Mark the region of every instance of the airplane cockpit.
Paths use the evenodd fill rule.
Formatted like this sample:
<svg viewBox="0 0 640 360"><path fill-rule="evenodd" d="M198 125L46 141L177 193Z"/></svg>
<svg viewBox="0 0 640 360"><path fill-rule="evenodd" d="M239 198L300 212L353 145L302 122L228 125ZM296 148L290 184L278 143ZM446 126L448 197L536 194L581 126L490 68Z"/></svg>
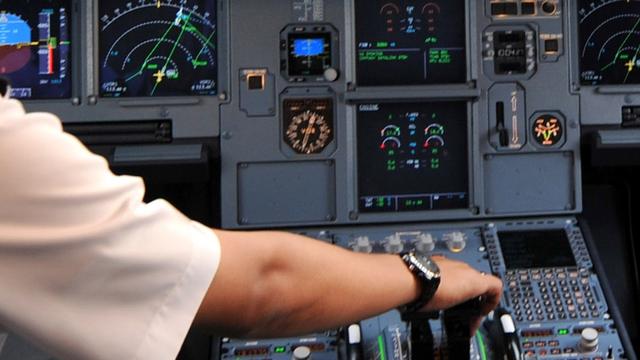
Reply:
<svg viewBox="0 0 640 360"><path fill-rule="evenodd" d="M409 251L461 260L480 270L503 279L502 312L487 320L472 336L456 326L469 320L470 307L453 308L422 319L406 320L396 310L344 327L298 337L250 340L190 333L178 359L195 360L473 359L634 360L640 345L640 171L640 0L38 0L0 1L0 74L12 83L11 97L21 100L28 112L50 112L61 118L65 131L79 138L91 151L106 158L113 172L143 177L147 188L146 200L165 198L189 217L211 227L229 230L285 230L360 253L399 253ZM13 334L0 335L0 360L51 359L45 352Z"/></svg>

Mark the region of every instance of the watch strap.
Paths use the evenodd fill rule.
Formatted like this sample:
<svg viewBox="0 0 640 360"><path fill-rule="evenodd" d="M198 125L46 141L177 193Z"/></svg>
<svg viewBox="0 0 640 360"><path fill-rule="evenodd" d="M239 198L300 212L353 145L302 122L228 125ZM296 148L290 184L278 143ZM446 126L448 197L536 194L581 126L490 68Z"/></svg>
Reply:
<svg viewBox="0 0 640 360"><path fill-rule="evenodd" d="M414 313L420 310L431 301L437 290L440 283L440 276L439 269L430 257L417 255L413 252L399 254L405 264L419 282L421 290L417 299L407 304L401 306L397 309L403 314L409 314Z"/></svg>

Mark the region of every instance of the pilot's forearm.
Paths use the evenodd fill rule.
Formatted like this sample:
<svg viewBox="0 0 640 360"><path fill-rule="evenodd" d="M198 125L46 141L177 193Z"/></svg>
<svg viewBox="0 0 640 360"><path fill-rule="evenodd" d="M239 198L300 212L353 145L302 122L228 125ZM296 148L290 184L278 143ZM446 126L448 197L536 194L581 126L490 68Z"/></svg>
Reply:
<svg viewBox="0 0 640 360"><path fill-rule="evenodd" d="M301 334L321 329L336 327L378 314L411 301L418 297L419 285L400 258L395 255L367 255L355 253L324 243L293 234L278 232L218 232L222 246L222 258L219 270L200 310L196 323L221 334L255 337Z"/></svg>

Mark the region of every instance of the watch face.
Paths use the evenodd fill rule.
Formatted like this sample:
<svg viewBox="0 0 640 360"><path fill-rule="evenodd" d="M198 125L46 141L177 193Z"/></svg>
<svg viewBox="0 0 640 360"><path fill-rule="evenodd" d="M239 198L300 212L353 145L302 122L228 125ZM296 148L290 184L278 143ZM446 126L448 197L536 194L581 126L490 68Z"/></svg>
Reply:
<svg viewBox="0 0 640 360"><path fill-rule="evenodd" d="M436 263L430 258L425 256L420 256L413 254L408 254L411 263L425 275L428 279L439 278L440 276L440 270Z"/></svg>
<svg viewBox="0 0 640 360"><path fill-rule="evenodd" d="M435 261L434 261L430 258L426 257L422 257L421 261L425 264L425 266L432 275L432 277L440 277L440 270L438 266Z"/></svg>

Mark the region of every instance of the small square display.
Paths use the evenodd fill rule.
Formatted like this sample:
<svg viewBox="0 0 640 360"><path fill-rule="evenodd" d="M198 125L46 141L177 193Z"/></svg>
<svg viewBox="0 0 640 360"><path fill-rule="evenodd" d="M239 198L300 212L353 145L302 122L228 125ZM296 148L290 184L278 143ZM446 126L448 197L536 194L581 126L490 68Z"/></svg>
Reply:
<svg viewBox="0 0 640 360"><path fill-rule="evenodd" d="M502 252L507 270L519 269L542 268L571 267L576 266L576 261L566 232L563 228L558 230L530 231L499 232L498 236L500 243Z"/></svg>

